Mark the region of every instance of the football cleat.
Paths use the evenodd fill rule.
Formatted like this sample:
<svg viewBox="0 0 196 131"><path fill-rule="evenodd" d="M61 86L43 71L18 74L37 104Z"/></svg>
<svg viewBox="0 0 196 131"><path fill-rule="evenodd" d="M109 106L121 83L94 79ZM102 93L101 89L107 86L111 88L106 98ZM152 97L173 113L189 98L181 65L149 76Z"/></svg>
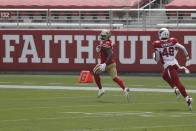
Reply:
<svg viewBox="0 0 196 131"><path fill-rule="evenodd" d="M130 97L129 90L130 92L129 88L125 88L124 91L125 97L126 97L128 101L130 101Z"/></svg>
<svg viewBox="0 0 196 131"><path fill-rule="evenodd" d="M180 100L181 94L178 88L174 87L174 92L176 95L178 102Z"/></svg>
<svg viewBox="0 0 196 131"><path fill-rule="evenodd" d="M98 98L99 98L104 94L104 90L103 89L99 89L99 91L97 97Z"/></svg>
<svg viewBox="0 0 196 131"><path fill-rule="evenodd" d="M187 102L188 106L188 110L191 111L192 109L192 105L193 99L191 98L189 98Z"/></svg>

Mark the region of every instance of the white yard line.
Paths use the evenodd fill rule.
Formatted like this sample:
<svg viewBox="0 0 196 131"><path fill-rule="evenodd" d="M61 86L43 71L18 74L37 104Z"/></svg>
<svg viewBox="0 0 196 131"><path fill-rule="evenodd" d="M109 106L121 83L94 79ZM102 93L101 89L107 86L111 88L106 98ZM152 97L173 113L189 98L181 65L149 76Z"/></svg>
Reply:
<svg viewBox="0 0 196 131"><path fill-rule="evenodd" d="M24 89L51 89L58 90L56 89L60 90L58 89L65 90L90 90L88 91L93 90L91 91L96 90L97 92L98 88L96 87L81 87L65 86L32 86L16 85L0 85L0 88L9 88ZM173 92L173 90L171 89L158 89L142 88L130 88L130 91L146 92ZM104 90L113 91L122 91L122 89L120 88L110 88L106 87L105 89L104 87ZM196 93L196 90L187 90L188 93Z"/></svg>
<svg viewBox="0 0 196 131"><path fill-rule="evenodd" d="M13 83L11 82L0 82L1 83L5 83L3 84L8 83Z"/></svg>
<svg viewBox="0 0 196 131"><path fill-rule="evenodd" d="M116 131L127 130L131 129L129 130L134 129L142 129L146 130L150 128L161 128L176 127L185 127L196 126L196 124L191 124L187 125L189 124L184 125L180 124L182 125L175 125L161 126L134 126L128 127L128 126L124 128L98 128L84 129L74 129L69 131L108 131L106 130L112 131Z"/></svg>
<svg viewBox="0 0 196 131"><path fill-rule="evenodd" d="M145 112L96 112L92 113L88 112L57 112L59 113L76 114L83 114L83 116L75 116L57 117L47 117L39 118L21 119L5 120L0 120L0 122L13 122L24 121L47 120L57 120L74 119L78 119L95 118L106 118L111 117L128 116L132 116L149 117L156 117L163 116L174 117L170 115L172 114L162 113ZM169 125L167 126L153 126L137 127L127 127L130 128L153 128L168 127L172 127L179 126L180 125ZM195 113L191 113L193 114L184 114L183 116L186 115L191 116L195 116ZM176 115L178 117L182 117L182 115L182 114L177 113L179 114L173 114ZM195 126L196 126L196 124L192 124L191 126ZM186 125L183 126L190 126L186 124ZM103 129L107 129L109 128L105 128ZM97 129L93 129L91 130L95 130Z"/></svg>
<svg viewBox="0 0 196 131"><path fill-rule="evenodd" d="M56 117L42 118L38 118L26 119L22 119L8 120L0 120L0 122L11 122L26 121L30 121L34 120L32 121L37 120L55 120L70 119L76 119L91 118L104 117L108 117L106 116L81 116L77 117Z"/></svg>
<svg viewBox="0 0 196 131"><path fill-rule="evenodd" d="M68 106L47 106L43 107L45 106L30 107L18 108L12 108L7 110L23 110L26 109L24 110L31 109L29 110L34 109L46 109L59 108L74 108L87 107L91 107L100 106L98 105L78 105L72 106L66 105Z"/></svg>
<svg viewBox="0 0 196 131"><path fill-rule="evenodd" d="M53 109L64 108L74 108L89 107L97 107L106 106L104 105L96 104L98 105L82 105L68 106L70 105L66 106L44 106L46 107L42 106L36 106L32 107L16 108L6 109L9 110L25 110L40 109L50 109L55 108ZM139 104L143 105L154 104L158 104L156 105L161 104L168 104L177 103L173 101L174 102L165 102L151 103L131 103L134 105L139 105Z"/></svg>

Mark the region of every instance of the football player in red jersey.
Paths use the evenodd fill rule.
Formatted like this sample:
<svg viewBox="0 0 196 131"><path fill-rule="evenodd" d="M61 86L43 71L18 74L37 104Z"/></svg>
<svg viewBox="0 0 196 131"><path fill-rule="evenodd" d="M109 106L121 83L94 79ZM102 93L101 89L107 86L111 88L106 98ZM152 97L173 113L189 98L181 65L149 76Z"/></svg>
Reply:
<svg viewBox="0 0 196 131"><path fill-rule="evenodd" d="M185 88L184 87L181 83L178 76L178 70L184 70L186 74L190 73L188 69L186 67L182 66L179 65L177 59L176 61L175 55L177 54L177 50L179 49L183 52L186 57L186 66L188 66L190 65L190 61L189 56L187 51L183 45L179 44L176 38L169 38L169 30L165 28L161 28L158 33L159 37L160 40L154 41L153 43L154 51L154 55L153 55L156 62L157 62L160 60L163 65L164 69L162 73L162 76L165 81L174 89L174 92L179 100L180 96L180 94L185 98L188 105L188 109L191 110L192 110L192 103L193 99L190 97L188 95Z"/></svg>
<svg viewBox="0 0 196 131"><path fill-rule="evenodd" d="M99 54L101 59L101 64L97 64L94 68L93 70L94 78L99 89L99 91L97 97L101 97L104 93L104 89L103 91L100 78L100 73L104 71L107 71L113 80L115 82L122 88L127 99L128 100L130 99L129 88L126 88L122 80L119 78L117 76L116 64L114 59L113 56L113 47L111 39L110 41L111 34L109 30L102 30L100 34L101 42L96 48L96 50Z"/></svg>

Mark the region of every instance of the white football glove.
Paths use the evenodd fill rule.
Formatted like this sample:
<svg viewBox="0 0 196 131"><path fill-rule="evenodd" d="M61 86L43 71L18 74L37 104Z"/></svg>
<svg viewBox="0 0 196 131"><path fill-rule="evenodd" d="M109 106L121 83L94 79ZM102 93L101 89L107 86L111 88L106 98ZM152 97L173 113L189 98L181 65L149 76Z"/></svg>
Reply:
<svg viewBox="0 0 196 131"><path fill-rule="evenodd" d="M186 67L187 67L191 65L191 63L189 57L186 57L186 65L185 63Z"/></svg>
<svg viewBox="0 0 196 131"><path fill-rule="evenodd" d="M101 66L99 67L101 71L105 71L106 65L105 63L99 65Z"/></svg>
<svg viewBox="0 0 196 131"><path fill-rule="evenodd" d="M156 49L155 52L153 54L153 58L156 62L157 63L160 59L160 54Z"/></svg>
<svg viewBox="0 0 196 131"><path fill-rule="evenodd" d="M190 74L190 72L187 68L183 66L179 66L179 70L180 69L185 71L185 74Z"/></svg>
<svg viewBox="0 0 196 131"><path fill-rule="evenodd" d="M190 74L190 71L186 68L185 67L185 72L186 74Z"/></svg>

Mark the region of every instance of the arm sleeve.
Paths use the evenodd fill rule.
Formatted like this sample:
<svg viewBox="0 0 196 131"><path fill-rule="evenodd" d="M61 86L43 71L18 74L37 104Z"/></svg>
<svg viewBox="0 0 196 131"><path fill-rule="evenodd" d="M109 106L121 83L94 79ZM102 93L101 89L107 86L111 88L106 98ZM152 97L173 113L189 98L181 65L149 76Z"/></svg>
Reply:
<svg viewBox="0 0 196 131"><path fill-rule="evenodd" d="M160 55L159 51L155 49L154 54L153 52L153 57L156 62L158 62L160 59Z"/></svg>
<svg viewBox="0 0 196 131"><path fill-rule="evenodd" d="M113 54L112 49L111 49L107 47L103 47L104 50L107 54L107 58L105 62L107 64L112 60L113 56Z"/></svg>
<svg viewBox="0 0 196 131"><path fill-rule="evenodd" d="M176 43L176 47L180 49L184 52L184 53L187 58L189 56L187 51L185 47L182 45L178 43Z"/></svg>

